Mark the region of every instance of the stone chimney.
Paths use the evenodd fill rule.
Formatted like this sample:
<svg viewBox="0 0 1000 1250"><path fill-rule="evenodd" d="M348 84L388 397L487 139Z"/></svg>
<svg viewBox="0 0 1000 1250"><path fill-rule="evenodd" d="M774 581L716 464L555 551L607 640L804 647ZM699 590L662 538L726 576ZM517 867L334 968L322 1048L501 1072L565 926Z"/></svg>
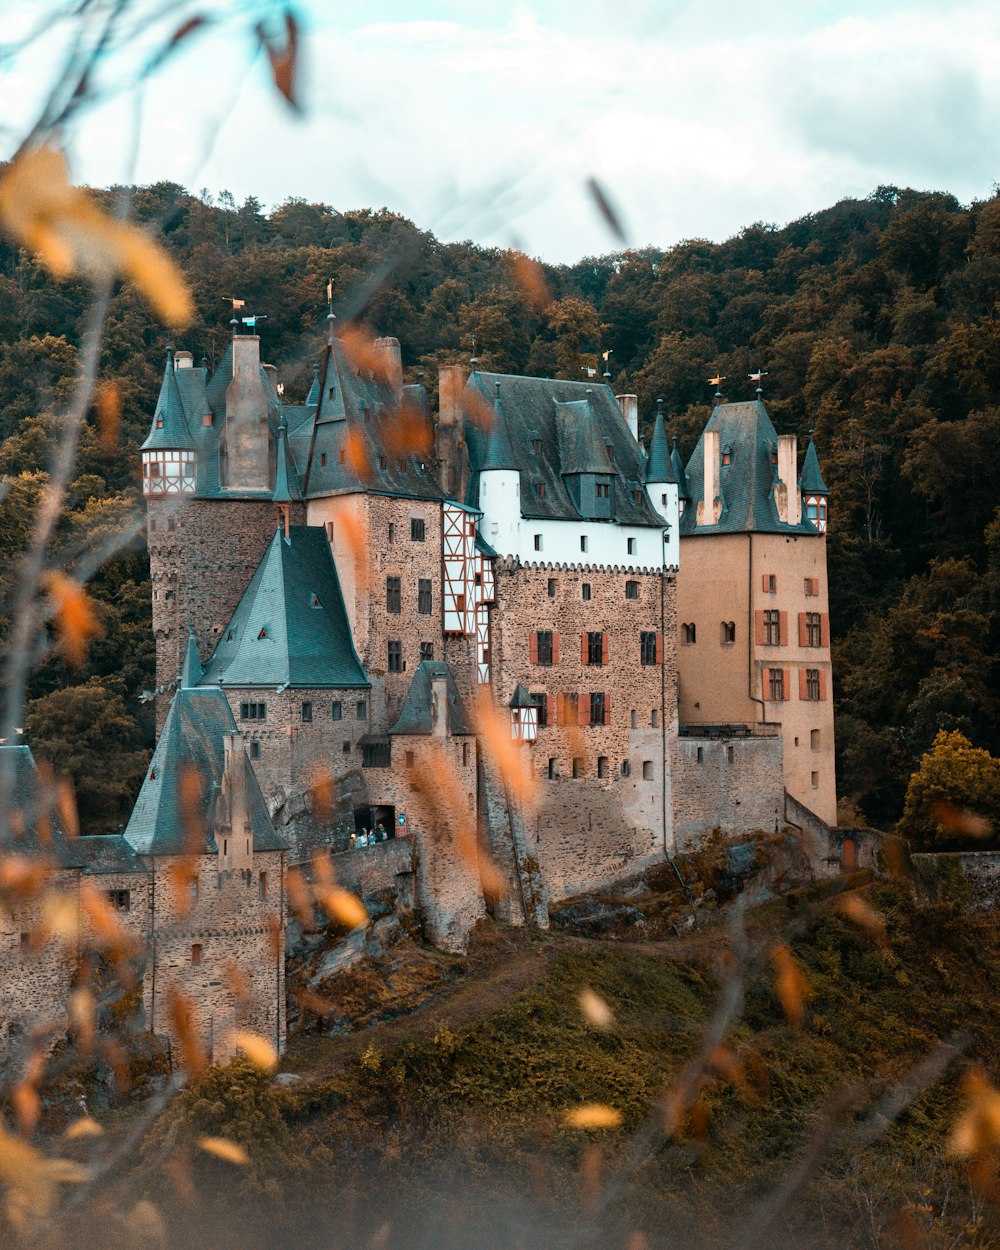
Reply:
<svg viewBox="0 0 1000 1250"><path fill-rule="evenodd" d="M715 525L721 512L721 503L719 499L721 491L721 459L719 434L717 430L706 430L703 437L703 499L698 503L697 525Z"/></svg>
<svg viewBox="0 0 1000 1250"><path fill-rule="evenodd" d="M380 355L384 379L393 392L397 402L402 399L403 387L403 378L400 343L396 337L383 337L376 340L374 344Z"/></svg>
<svg viewBox="0 0 1000 1250"><path fill-rule="evenodd" d="M242 734L236 733L223 736L224 758L221 788L217 806L215 835L219 859L219 871L247 869L252 863L253 837L248 795L247 762Z"/></svg>
<svg viewBox="0 0 1000 1250"><path fill-rule="evenodd" d="M636 395L628 394L615 396L634 439L638 442L638 400Z"/></svg>
<svg viewBox="0 0 1000 1250"><path fill-rule="evenodd" d="M801 500L798 483L797 439L794 434L778 436L778 476L783 486L782 490L775 492L780 521L794 526L801 522Z"/></svg>
<svg viewBox="0 0 1000 1250"><path fill-rule="evenodd" d="M233 355L233 376L226 393L225 444L225 472L224 485L230 489L266 491L270 489L269 459L270 441L267 420L267 395L262 377L259 351L260 341L256 335L235 335L232 341Z"/></svg>
<svg viewBox="0 0 1000 1250"><path fill-rule="evenodd" d="M442 484L446 492L453 498L461 500L465 498L468 476L468 461L464 438L464 417L465 411L464 396L468 373L465 367L457 365L450 365L439 368L439 414L436 432L436 456L440 466Z"/></svg>
<svg viewBox="0 0 1000 1250"><path fill-rule="evenodd" d="M448 689L447 678L443 675L434 675L431 680L432 696L432 732L435 737L446 737L448 732L448 713L447 709Z"/></svg>
<svg viewBox="0 0 1000 1250"><path fill-rule="evenodd" d="M175 369L179 370L193 367L193 353L186 350L180 350L175 352Z"/></svg>

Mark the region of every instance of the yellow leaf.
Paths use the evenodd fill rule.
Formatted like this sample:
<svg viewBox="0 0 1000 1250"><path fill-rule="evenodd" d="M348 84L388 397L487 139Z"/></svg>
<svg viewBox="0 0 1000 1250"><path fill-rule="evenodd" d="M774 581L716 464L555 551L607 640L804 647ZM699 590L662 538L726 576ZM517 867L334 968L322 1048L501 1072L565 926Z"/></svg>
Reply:
<svg viewBox="0 0 1000 1250"><path fill-rule="evenodd" d="M106 215L87 192L70 184L64 156L52 147L45 146L20 155L0 181L0 225L59 278L79 273L104 281L120 276L132 279L161 318L171 326L183 327L192 320L195 307L182 275L160 246L139 228Z"/></svg>
<svg viewBox="0 0 1000 1250"><path fill-rule="evenodd" d="M317 898L330 918L352 929L367 924L370 918L364 906L356 896L343 888L334 886L317 889Z"/></svg>
<svg viewBox="0 0 1000 1250"><path fill-rule="evenodd" d="M81 665L85 657L87 640L103 632L93 608L92 602L83 587L74 579L59 572L54 572L49 577L48 588L53 604L53 609L61 648L69 663L76 666Z"/></svg>
<svg viewBox="0 0 1000 1250"><path fill-rule="evenodd" d="M66 1140L77 1140L102 1136L104 1131L100 1125L91 1117L85 1115L71 1122L64 1131L63 1136Z"/></svg>
<svg viewBox="0 0 1000 1250"><path fill-rule="evenodd" d="M965 1079L966 1109L954 1124L949 1148L951 1154L961 1157L980 1155L1000 1145L1000 1093L979 1070L972 1070Z"/></svg>
<svg viewBox="0 0 1000 1250"><path fill-rule="evenodd" d="M228 1139L214 1136L203 1136L197 1141L198 1146L206 1152L235 1165L244 1166L250 1162L247 1152L238 1144Z"/></svg>
<svg viewBox="0 0 1000 1250"><path fill-rule="evenodd" d="M602 1104L586 1104L565 1113L565 1122L568 1127L582 1129L612 1129L620 1126L623 1119L621 1111Z"/></svg>
<svg viewBox="0 0 1000 1250"><path fill-rule="evenodd" d="M780 945L772 951L771 960L777 974L776 981L777 992L787 1019L794 1025L801 1025L804 1017L805 1003L810 994L808 983L801 966L786 946Z"/></svg>
<svg viewBox="0 0 1000 1250"><path fill-rule="evenodd" d="M584 986L578 996L578 1002L583 1016L592 1027L601 1031L610 1030L614 1024L613 1013L605 1000L589 987Z"/></svg>
<svg viewBox="0 0 1000 1250"><path fill-rule="evenodd" d="M241 1050L255 1067L269 1073L278 1067L279 1057L274 1045L258 1034L245 1030L231 1030L226 1036L227 1043L235 1049Z"/></svg>
<svg viewBox="0 0 1000 1250"><path fill-rule="evenodd" d="M167 1243L167 1229L158 1208L149 1200L141 1200L133 1206L126 1219L126 1224L139 1241L148 1245L165 1247Z"/></svg>
<svg viewBox="0 0 1000 1250"><path fill-rule="evenodd" d="M867 902L858 892L850 892L842 897L838 905L841 912L878 941L884 943L887 937L885 921Z"/></svg>

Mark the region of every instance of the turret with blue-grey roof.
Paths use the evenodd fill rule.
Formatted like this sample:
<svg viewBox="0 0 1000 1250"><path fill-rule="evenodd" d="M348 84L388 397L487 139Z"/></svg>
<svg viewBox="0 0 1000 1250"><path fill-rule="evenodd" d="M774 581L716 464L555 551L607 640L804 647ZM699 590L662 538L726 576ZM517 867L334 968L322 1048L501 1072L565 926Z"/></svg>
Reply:
<svg viewBox="0 0 1000 1250"><path fill-rule="evenodd" d="M799 489L806 518L813 523L820 532L826 532L828 521L828 502L829 490L822 475L813 437L811 431L799 481Z"/></svg>
<svg viewBox="0 0 1000 1250"><path fill-rule="evenodd" d="M196 444L191 434L176 374L174 347L168 347L165 368L149 434L141 447L144 496L192 495L196 488Z"/></svg>

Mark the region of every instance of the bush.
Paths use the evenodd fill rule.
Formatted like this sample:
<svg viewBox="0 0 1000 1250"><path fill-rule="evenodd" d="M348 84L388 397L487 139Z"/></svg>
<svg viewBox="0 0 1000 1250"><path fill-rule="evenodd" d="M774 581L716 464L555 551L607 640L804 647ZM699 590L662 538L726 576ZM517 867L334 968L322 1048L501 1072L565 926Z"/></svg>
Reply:
<svg viewBox="0 0 1000 1250"><path fill-rule="evenodd" d="M1000 761L985 750L975 748L959 731L937 733L931 750L923 756L918 770L911 776L906 795L903 815L898 826L898 831L919 849L991 849L997 845L997 831L1000 826Z"/></svg>

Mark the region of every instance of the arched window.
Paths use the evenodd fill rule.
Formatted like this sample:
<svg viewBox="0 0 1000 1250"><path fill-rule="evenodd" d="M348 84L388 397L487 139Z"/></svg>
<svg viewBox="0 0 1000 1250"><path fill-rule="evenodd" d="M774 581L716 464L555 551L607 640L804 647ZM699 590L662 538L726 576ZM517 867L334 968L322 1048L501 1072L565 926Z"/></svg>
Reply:
<svg viewBox="0 0 1000 1250"><path fill-rule="evenodd" d="M721 644L726 645L734 643L736 639L736 631L735 622L731 621L723 621L721 624Z"/></svg>
<svg viewBox="0 0 1000 1250"><path fill-rule="evenodd" d="M693 623L684 623L681 627L681 639L684 644L688 645L692 645L696 643L696 625Z"/></svg>

